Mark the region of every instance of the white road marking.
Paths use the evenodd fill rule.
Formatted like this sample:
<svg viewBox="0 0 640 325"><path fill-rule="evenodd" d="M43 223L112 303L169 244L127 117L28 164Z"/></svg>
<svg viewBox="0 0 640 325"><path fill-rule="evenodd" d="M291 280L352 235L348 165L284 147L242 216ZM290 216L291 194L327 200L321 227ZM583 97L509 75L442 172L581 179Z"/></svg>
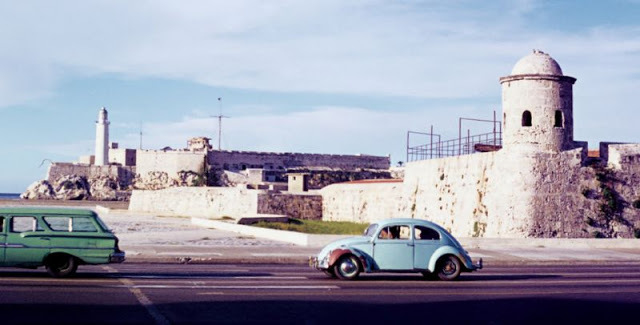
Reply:
<svg viewBox="0 0 640 325"><path fill-rule="evenodd" d="M311 254L295 253L253 253L250 255L258 257L277 256L308 256Z"/></svg>
<svg viewBox="0 0 640 325"><path fill-rule="evenodd" d="M223 256L223 254L221 253L201 252L159 252L161 253L157 253L157 255L172 256Z"/></svg>
<svg viewBox="0 0 640 325"><path fill-rule="evenodd" d="M340 289L340 287L331 285L255 285L207 285L203 286L193 285L136 285L132 283L124 285L118 285L113 287L124 287L132 289L246 289L250 290L271 289L281 289L285 290L306 289L311 290L315 289L319 290Z"/></svg>
<svg viewBox="0 0 640 325"><path fill-rule="evenodd" d="M184 274L186 275L123 275L118 277L133 279L176 279L195 278L200 279L204 278L209 279L268 279L281 280L285 279L288 280L305 279L309 278L302 276L226 276L223 274L217 276L215 275Z"/></svg>
<svg viewBox="0 0 640 325"><path fill-rule="evenodd" d="M135 297L138 301L147 311L154 320L156 324L165 325L171 324L171 322L163 316L150 299L138 288L134 284L131 280L122 278L118 280L124 285L119 287L124 287L128 289ZM108 266L103 266L103 269L110 273L116 273L118 271Z"/></svg>

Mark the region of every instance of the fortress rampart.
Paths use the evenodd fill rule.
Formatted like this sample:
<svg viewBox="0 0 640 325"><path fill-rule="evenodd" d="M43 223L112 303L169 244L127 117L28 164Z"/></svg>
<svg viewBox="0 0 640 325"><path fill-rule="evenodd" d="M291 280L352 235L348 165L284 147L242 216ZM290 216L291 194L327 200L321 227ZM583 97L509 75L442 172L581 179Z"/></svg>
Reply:
<svg viewBox="0 0 640 325"><path fill-rule="evenodd" d="M140 177L145 178L149 173L158 172L167 173L171 177L175 178L179 172L186 171L191 171L200 174L205 173L205 164L206 154L203 152L179 151L138 150L137 151L136 160L137 166L136 170Z"/></svg>
<svg viewBox="0 0 640 325"><path fill-rule="evenodd" d="M212 168L230 170L235 171L250 168L262 168L266 170L284 170L299 167L314 167L319 166L347 170L370 169L389 169L390 165L390 158L388 157L361 155L340 155L318 154L292 153L281 153L238 151L210 151L207 157L208 163Z"/></svg>

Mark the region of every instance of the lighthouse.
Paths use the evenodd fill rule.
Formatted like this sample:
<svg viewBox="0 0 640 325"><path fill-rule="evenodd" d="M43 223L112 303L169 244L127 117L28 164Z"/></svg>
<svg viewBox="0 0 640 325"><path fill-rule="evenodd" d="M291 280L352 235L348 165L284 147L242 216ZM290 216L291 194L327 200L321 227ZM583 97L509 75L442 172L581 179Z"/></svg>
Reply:
<svg viewBox="0 0 640 325"><path fill-rule="evenodd" d="M109 137L109 128L108 113L105 107L102 107L99 112L98 116L98 120L96 122L96 133L95 156L95 165L100 166L104 165L108 165L109 161L108 153L109 151L108 147Z"/></svg>

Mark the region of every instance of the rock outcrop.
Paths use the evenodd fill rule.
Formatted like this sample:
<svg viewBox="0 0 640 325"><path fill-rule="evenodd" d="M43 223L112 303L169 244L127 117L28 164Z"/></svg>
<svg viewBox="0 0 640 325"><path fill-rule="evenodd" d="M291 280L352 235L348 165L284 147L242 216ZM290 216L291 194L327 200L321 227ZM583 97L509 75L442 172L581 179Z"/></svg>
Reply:
<svg viewBox="0 0 640 325"><path fill-rule="evenodd" d="M37 181L30 185L24 193L22 193L20 197L23 199L32 200L47 200L56 198L54 189L49 182L45 180L40 180L42 181Z"/></svg>
<svg viewBox="0 0 640 325"><path fill-rule="evenodd" d="M44 180L38 181L32 184L25 192L21 194L21 199L46 200L89 200L106 201L127 200L130 195L127 191L122 191L118 183L115 179L105 176L88 179L86 177L75 175L66 175L58 178L51 182Z"/></svg>

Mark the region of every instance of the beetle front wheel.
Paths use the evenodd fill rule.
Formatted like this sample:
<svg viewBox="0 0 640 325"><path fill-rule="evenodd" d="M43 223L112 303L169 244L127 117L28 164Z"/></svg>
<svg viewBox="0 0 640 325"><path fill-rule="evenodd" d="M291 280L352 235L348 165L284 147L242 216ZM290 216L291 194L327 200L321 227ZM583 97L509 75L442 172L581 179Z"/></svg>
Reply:
<svg viewBox="0 0 640 325"><path fill-rule="evenodd" d="M341 257L338 261L333 267L334 274L341 280L352 280L358 277L360 272L360 268L358 260L355 256L351 255Z"/></svg>
<svg viewBox="0 0 640 325"><path fill-rule="evenodd" d="M437 276L440 280L449 281L457 279L460 274L461 270L461 264L458 258L452 255L448 255L440 259L437 264L436 271Z"/></svg>
<svg viewBox="0 0 640 325"><path fill-rule="evenodd" d="M59 255L55 256L51 256L45 263L46 269L51 276L56 277L66 277L71 275L75 273L77 269L78 265L76 260L73 256L67 255Z"/></svg>

